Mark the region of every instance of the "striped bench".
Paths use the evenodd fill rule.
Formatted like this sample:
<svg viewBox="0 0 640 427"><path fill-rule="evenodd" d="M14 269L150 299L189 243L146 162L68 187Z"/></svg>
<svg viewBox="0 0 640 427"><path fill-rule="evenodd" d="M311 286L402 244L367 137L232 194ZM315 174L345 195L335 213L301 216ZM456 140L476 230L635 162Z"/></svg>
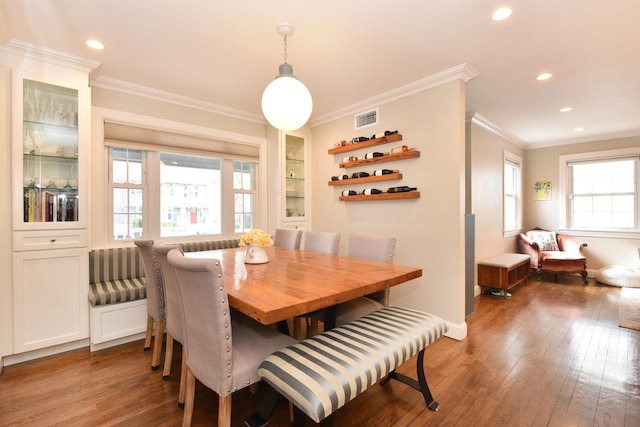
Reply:
<svg viewBox="0 0 640 427"><path fill-rule="evenodd" d="M122 303L139 300L146 298L143 264L138 252L138 247L133 247L102 249L94 249L89 252L89 272L90 276L89 301L92 306ZM231 248L239 247L239 239L222 240L182 243L183 252L190 252Z"/></svg>
<svg viewBox="0 0 640 427"><path fill-rule="evenodd" d="M318 423L379 381L384 385L393 378L421 391L429 410L438 410L438 404L431 395L424 373L423 360L425 348L443 335L447 330L446 322L436 316L413 309L391 306L380 309L353 322L312 337L271 354L260 364L258 375L294 405L294 425L304 425L306 415ZM394 371L417 353L417 381ZM248 426L263 425L269 414L256 413L246 421Z"/></svg>
<svg viewBox="0 0 640 427"><path fill-rule="evenodd" d="M88 298L90 305L91 350L93 351L138 339L140 334L145 334L147 317L145 277L143 263L136 246L120 248L94 249L89 252L89 287ZM230 239L185 243L181 244L185 252L191 252L239 247L239 239Z"/></svg>

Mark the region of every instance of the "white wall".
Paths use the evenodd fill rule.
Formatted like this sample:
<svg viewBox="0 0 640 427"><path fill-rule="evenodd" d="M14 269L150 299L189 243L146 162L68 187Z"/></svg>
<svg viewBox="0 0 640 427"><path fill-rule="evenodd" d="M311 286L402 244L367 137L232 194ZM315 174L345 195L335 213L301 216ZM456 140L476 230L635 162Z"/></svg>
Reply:
<svg viewBox="0 0 640 427"><path fill-rule="evenodd" d="M560 166L559 157L563 155L591 152L640 146L640 136L630 137L567 145L526 150L524 160L524 191L525 229L536 227L553 230L558 229L560 216L558 199L559 177ZM640 246L640 239L579 237L589 245L585 250L587 258L587 269L591 272L609 264L617 264L632 267L638 267L639 262L638 253ZM552 199L548 201L533 201L533 186L536 181L552 181Z"/></svg>
<svg viewBox="0 0 640 427"><path fill-rule="evenodd" d="M464 318L464 245L465 85L460 79L379 106L379 125L354 132L352 115L312 128L312 204L313 226L314 230L339 232L343 235L342 252L346 233L360 233L395 236L397 240L395 263L415 266L423 268L423 277L393 288L391 295L392 303L421 309L441 316L453 326L449 335L459 338L466 336L466 324ZM421 151L421 157L390 163L384 163L362 168L340 169L338 165L344 154L331 155L326 152L337 142L359 136L369 136L385 130L398 130L403 136L403 142L381 146L378 151L384 151L402 143ZM327 186L330 176L362 170L370 172L381 167L400 170L404 177L401 181L380 182L374 186L384 190L390 186L403 185L416 186L421 193L420 199L376 201L344 202L337 200L340 192L351 187ZM360 150L348 154L359 155Z"/></svg>
<svg viewBox="0 0 640 427"><path fill-rule="evenodd" d="M478 261L503 252L517 252L516 241L516 236L503 238L503 154L505 150L522 157L525 155L523 149L479 125L471 121L467 126L467 136L470 140L471 174L468 180L471 184L471 192L470 197L471 213L475 214L476 227L475 244L476 270ZM477 284L477 273L475 283Z"/></svg>

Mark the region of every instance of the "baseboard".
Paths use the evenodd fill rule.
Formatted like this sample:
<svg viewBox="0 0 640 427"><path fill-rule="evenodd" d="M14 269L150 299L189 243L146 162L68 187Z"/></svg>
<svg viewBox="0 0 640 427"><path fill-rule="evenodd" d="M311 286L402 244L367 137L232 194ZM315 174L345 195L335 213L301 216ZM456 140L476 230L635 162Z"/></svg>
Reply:
<svg viewBox="0 0 640 427"><path fill-rule="evenodd" d="M3 359L3 365L8 366L57 354L69 351L87 347L89 346L89 339L82 339L74 342L62 344L45 348L17 354L4 356Z"/></svg>
<svg viewBox="0 0 640 427"><path fill-rule="evenodd" d="M479 296L482 292L482 288L478 285L475 285L474 288L474 297L475 297Z"/></svg>
<svg viewBox="0 0 640 427"><path fill-rule="evenodd" d="M120 345L139 340L144 340L146 333L142 332L134 335L127 336L120 338L100 343L91 343L90 347L90 351L93 352Z"/></svg>
<svg viewBox="0 0 640 427"><path fill-rule="evenodd" d="M448 331L444 335L448 337L456 340L461 341L467 337L467 326L466 322L459 324L455 324L448 322L446 322L448 326Z"/></svg>

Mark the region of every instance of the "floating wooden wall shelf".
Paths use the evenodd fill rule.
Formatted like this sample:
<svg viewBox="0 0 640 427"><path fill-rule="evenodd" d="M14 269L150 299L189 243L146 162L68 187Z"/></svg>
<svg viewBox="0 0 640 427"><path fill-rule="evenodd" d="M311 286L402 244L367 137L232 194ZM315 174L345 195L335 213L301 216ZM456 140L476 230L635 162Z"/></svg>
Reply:
<svg viewBox="0 0 640 427"><path fill-rule="evenodd" d="M328 154L340 154L363 149L375 147L384 144L402 141L402 134L394 133L381 138L376 138L361 142L337 146L328 150ZM339 168L350 168L359 166L368 165L420 157L420 151L413 149L395 154L389 154L369 159L360 159L347 162L343 162L339 164ZM339 201L371 201L384 200L415 199L420 197L420 192L416 191L408 191L410 192L388 193L369 195L360 194L352 196L339 196ZM359 178L351 178L343 180L329 181L328 186L349 186L377 182L399 180L403 178L402 174L398 172L384 175Z"/></svg>
<svg viewBox="0 0 640 427"><path fill-rule="evenodd" d="M375 146L388 143L402 141L402 134L392 134L385 137L373 139L357 143L352 143L342 146L335 147L328 150L328 154L338 154L352 151Z"/></svg>
<svg viewBox="0 0 640 427"><path fill-rule="evenodd" d="M399 180L403 177L401 173L394 173L385 175L377 176L372 176L360 178L350 178L345 180L329 181L327 185L334 186L341 186L374 182L395 180Z"/></svg>
<svg viewBox="0 0 640 427"><path fill-rule="evenodd" d="M339 199L341 201L366 201L381 200L404 199L411 199L420 197L420 192L416 191L408 191L410 192L394 193L384 193L372 195L364 195L344 196L340 196Z"/></svg>

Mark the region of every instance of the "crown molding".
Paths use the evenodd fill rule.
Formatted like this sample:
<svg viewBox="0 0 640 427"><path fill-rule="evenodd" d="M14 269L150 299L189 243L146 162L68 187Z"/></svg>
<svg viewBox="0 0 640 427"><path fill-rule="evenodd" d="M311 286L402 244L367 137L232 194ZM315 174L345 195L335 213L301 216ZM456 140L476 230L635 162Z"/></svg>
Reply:
<svg viewBox="0 0 640 427"><path fill-rule="evenodd" d="M631 129L623 131L605 133L594 135L590 135L574 138L569 138L558 141L559 140L530 143L527 146L528 149L533 149L544 148L562 145L568 145L586 143L590 142L605 141L623 138L640 137L640 128L636 129Z"/></svg>
<svg viewBox="0 0 640 427"><path fill-rule="evenodd" d="M263 116L255 114L188 97L143 86L103 76L99 77L91 81L90 86L115 91L145 98L151 99L208 112L261 124L268 124Z"/></svg>
<svg viewBox="0 0 640 427"><path fill-rule="evenodd" d="M515 136L503 130L499 127L488 120L477 112L472 111L466 113L466 121L470 121L475 124L489 131L515 145L521 148L526 149L528 148L528 144Z"/></svg>
<svg viewBox="0 0 640 427"><path fill-rule="evenodd" d="M64 52L42 46L22 41L16 39L12 39L0 46L0 52L3 52L24 58L36 60L68 68L87 73L93 72L101 67L101 62L99 61L74 55Z"/></svg>
<svg viewBox="0 0 640 427"><path fill-rule="evenodd" d="M474 78L480 73L468 64L464 63L440 72L392 90L382 93L316 118L311 121L311 127L327 123L346 116L352 115L379 105L403 98L455 80L461 80L465 83Z"/></svg>

